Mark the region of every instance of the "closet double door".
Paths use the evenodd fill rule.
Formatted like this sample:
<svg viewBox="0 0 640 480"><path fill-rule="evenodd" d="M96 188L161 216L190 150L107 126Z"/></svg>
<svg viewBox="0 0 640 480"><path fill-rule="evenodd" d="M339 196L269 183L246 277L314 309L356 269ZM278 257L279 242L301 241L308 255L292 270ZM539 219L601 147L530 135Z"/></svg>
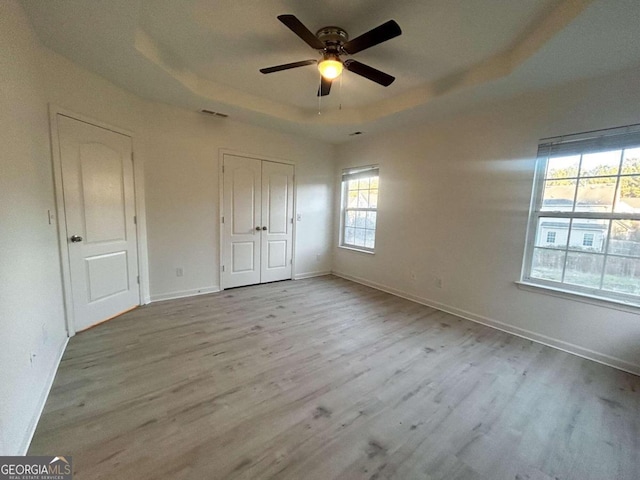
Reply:
<svg viewBox="0 0 640 480"><path fill-rule="evenodd" d="M294 170L293 165L224 153L222 171L223 181L222 230L222 288L227 288L283 280L292 278L293 226L293 192Z"/></svg>

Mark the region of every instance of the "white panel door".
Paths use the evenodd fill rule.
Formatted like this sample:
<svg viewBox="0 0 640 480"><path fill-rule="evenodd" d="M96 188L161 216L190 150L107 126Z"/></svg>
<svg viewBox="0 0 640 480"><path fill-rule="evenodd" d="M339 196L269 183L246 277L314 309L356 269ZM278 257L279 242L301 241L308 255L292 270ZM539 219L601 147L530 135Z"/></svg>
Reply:
<svg viewBox="0 0 640 480"><path fill-rule="evenodd" d="M66 223L73 308L74 326L77 332L131 309L140 304L138 277L137 247L132 153L132 145L130 137L58 114L58 130Z"/></svg>
<svg viewBox="0 0 640 480"><path fill-rule="evenodd" d="M263 228L261 242L261 279L262 283L292 278L293 183L293 166L285 164L263 161L262 166L262 222Z"/></svg>
<svg viewBox="0 0 640 480"><path fill-rule="evenodd" d="M260 283L260 242L262 233L261 216L261 160L225 154L223 161L223 213L224 217L223 230L223 262L222 283L224 288Z"/></svg>

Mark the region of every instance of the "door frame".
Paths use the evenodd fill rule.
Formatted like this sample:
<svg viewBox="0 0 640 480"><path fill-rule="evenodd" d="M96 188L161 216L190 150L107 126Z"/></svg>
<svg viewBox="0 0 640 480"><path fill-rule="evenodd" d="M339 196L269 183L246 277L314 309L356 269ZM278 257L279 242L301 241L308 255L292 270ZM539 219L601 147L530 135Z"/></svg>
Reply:
<svg viewBox="0 0 640 480"><path fill-rule="evenodd" d="M68 110L53 104L49 104L50 137L53 172L56 224L58 236L65 320L68 338L76 334L74 319L73 299L71 293L71 279L68 246L68 236L64 198L62 174L62 161L61 157L58 130L58 115L60 115L120 134L130 137L134 156L133 166L134 196L135 204L137 249L139 283L138 287L139 291L140 305L150 303L147 247L146 214L144 199L144 172L142 162L135 158L135 138L133 132Z"/></svg>
<svg viewBox="0 0 640 480"><path fill-rule="evenodd" d="M218 184L219 192L218 215L219 239L219 257L218 280L220 290L224 290L222 271L224 259L224 244L222 218L225 215L224 210L224 179L223 164L225 155L231 155L289 165L293 166L293 216L292 239L292 260L291 264L292 270L292 280L295 279L296 246L297 210L297 190L296 163L290 160L279 158L266 156L261 154L254 154L226 148L220 148L218 156Z"/></svg>

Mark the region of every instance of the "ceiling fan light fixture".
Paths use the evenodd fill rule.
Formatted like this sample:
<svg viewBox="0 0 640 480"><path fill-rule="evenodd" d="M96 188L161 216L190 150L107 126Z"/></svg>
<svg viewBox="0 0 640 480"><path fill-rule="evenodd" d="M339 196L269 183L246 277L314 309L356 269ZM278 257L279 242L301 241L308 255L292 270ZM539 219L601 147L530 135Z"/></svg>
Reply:
<svg viewBox="0 0 640 480"><path fill-rule="evenodd" d="M340 76L343 70L343 65L341 61L335 56L328 56L318 63L318 69L321 75L328 80L332 80Z"/></svg>

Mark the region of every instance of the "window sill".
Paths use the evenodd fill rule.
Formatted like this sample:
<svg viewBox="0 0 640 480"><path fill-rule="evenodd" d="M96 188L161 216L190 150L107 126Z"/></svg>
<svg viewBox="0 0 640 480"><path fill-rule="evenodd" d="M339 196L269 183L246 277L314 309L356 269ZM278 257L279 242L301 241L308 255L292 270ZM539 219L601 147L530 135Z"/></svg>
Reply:
<svg viewBox="0 0 640 480"><path fill-rule="evenodd" d="M640 316L640 305L622 300L606 298L579 292L570 291L549 286L521 281L515 281L517 287L522 290L549 295L570 300L597 306L606 308L613 309L635 314Z"/></svg>
<svg viewBox="0 0 640 480"><path fill-rule="evenodd" d="M341 245L338 245L338 248L361 253L372 255L375 255L375 252L373 251L368 250L360 249L353 247Z"/></svg>

